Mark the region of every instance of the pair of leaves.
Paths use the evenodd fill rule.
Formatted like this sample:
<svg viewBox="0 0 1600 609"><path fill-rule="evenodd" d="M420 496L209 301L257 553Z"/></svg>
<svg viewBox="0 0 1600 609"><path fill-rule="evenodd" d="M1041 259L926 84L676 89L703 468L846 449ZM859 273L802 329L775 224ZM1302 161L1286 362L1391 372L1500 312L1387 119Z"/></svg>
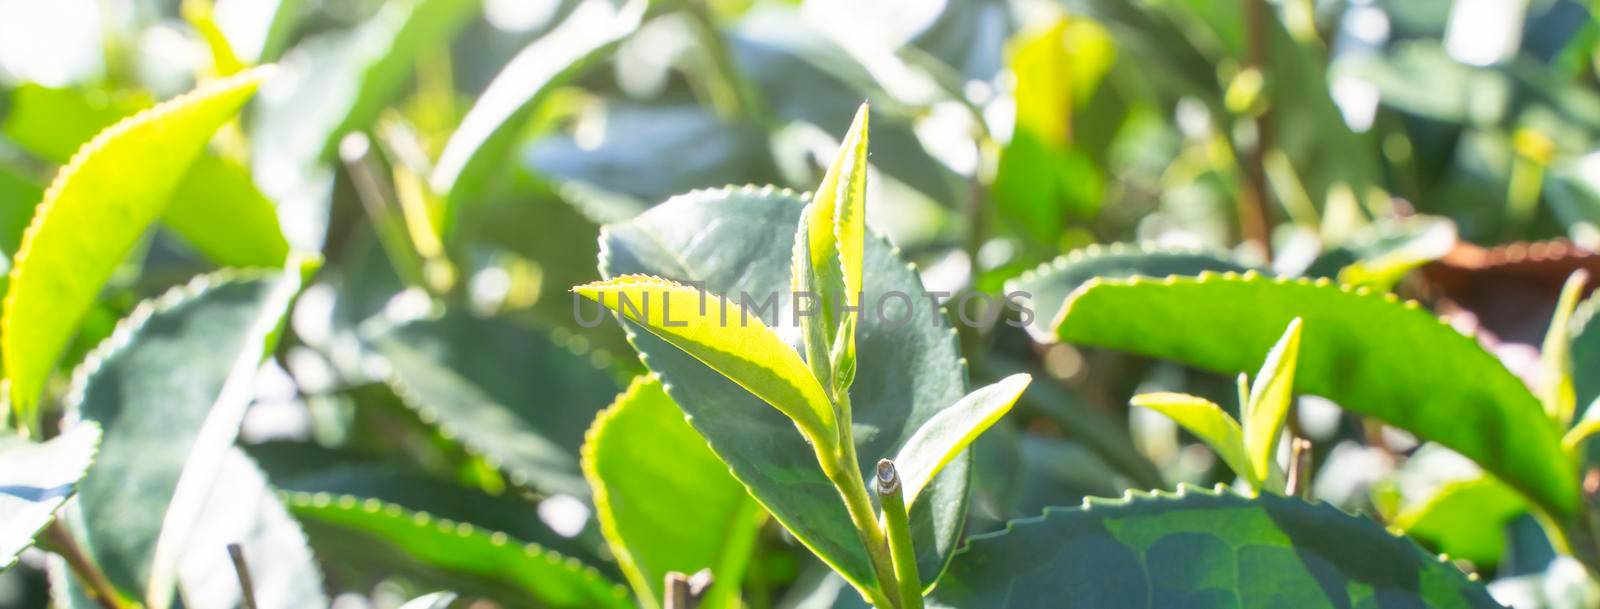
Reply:
<svg viewBox="0 0 1600 609"><path fill-rule="evenodd" d="M252 394L256 371L276 340L281 323L301 283L298 271L247 278L208 275L138 307L77 371L65 404L77 419L97 423L105 430L98 461L87 472L79 493L80 541L111 583L128 596L157 609L168 606L182 555L193 537L202 536L200 521L213 485L226 476L226 461Z"/></svg>
<svg viewBox="0 0 1600 609"><path fill-rule="evenodd" d="M699 604L706 609L737 608L740 590L764 513L685 419L656 377L639 377L593 424L583 451L584 472L594 490L595 505L601 529L642 606L652 609L662 606L664 577L670 572L691 573L710 568L717 579Z"/></svg>
<svg viewBox="0 0 1600 609"><path fill-rule="evenodd" d="M1570 516L1578 509L1580 496L1572 462L1562 449L1559 429L1545 414L1536 397L1492 355L1412 302L1403 303L1391 295L1379 296L1364 288L1352 290L1323 281L1266 279L1257 275L1206 274L1193 278L1094 280L1073 294L1061 312L1057 329L1060 340L1118 349L1175 360L1225 374L1248 368L1294 316L1305 319L1305 335L1294 381L1294 391L1323 396L1352 411L1377 418L1470 457L1556 517Z"/></svg>
<svg viewBox="0 0 1600 609"><path fill-rule="evenodd" d="M1356 607L1372 606L1499 607L1485 590L1450 564L1428 554L1410 540L1392 534L1374 522L1324 505L1269 494L1247 499L1221 489L1215 493L1181 486L1176 494L1129 495L1121 500L1089 499L1081 509L1048 508L1042 516L1012 522L1005 531L974 537L956 558L928 604L941 609L974 609L994 607L1127 607L1232 606Z"/></svg>
<svg viewBox="0 0 1600 609"><path fill-rule="evenodd" d="M61 171L43 198L16 254L0 320L0 348L13 404L23 422L31 424L46 380L80 322L116 266L123 260L146 228L160 216L189 167L201 156L213 132L234 116L268 72L258 69L213 83L118 123L84 146Z"/></svg>

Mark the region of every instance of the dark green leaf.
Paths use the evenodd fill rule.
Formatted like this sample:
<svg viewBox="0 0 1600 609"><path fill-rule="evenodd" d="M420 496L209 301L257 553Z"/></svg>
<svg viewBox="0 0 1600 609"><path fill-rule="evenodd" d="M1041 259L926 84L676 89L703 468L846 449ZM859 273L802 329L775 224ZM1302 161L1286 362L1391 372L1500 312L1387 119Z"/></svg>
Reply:
<svg viewBox="0 0 1600 609"><path fill-rule="evenodd" d="M1227 492L1180 487L1178 493L1132 494L1121 500L1089 499L1082 508L1047 508L1042 516L1013 522L1004 532L974 537L958 556L930 600L930 607L957 609L1057 607L1422 607L1499 607L1481 586L1403 537L1393 535L1375 522L1323 505L1269 494L1250 500Z"/></svg>
<svg viewBox="0 0 1600 609"><path fill-rule="evenodd" d="M531 485L544 492L588 496L588 489L579 470L579 452L587 426L618 392L617 382L590 361L542 334L501 319L476 317L465 312L453 312L436 319L412 321L380 333L372 343L392 368L388 383L421 416L507 472L514 483Z"/></svg>
<svg viewBox="0 0 1600 609"><path fill-rule="evenodd" d="M146 599L150 607L167 607L178 562L213 484L220 478L226 453L237 435L259 365L276 341L278 328L299 286L299 273L276 273L245 279L220 275L203 277L139 307L77 370L66 404L80 419L100 423L105 433L97 463L91 467L80 490L79 502L84 528L74 532L111 582L131 598Z"/></svg>

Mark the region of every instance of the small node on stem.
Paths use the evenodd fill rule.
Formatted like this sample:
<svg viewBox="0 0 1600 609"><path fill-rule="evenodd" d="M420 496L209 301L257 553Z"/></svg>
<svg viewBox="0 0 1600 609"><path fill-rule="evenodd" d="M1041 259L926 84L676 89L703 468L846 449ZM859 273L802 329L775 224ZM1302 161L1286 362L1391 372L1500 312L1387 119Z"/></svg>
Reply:
<svg viewBox="0 0 1600 609"><path fill-rule="evenodd" d="M1310 496L1312 462L1311 442L1303 438L1294 438L1291 447L1290 469L1287 480L1285 494L1289 496L1298 496L1306 498Z"/></svg>
<svg viewBox="0 0 1600 609"><path fill-rule="evenodd" d="M883 459L878 462L876 470L876 489L879 495L891 559L897 581L901 609L922 609L921 583L914 547L911 537L907 509L903 496L901 480L894 462L889 459Z"/></svg>
<svg viewBox="0 0 1600 609"><path fill-rule="evenodd" d="M690 577L680 572L669 572L665 577L663 609L696 609L707 591L714 582L714 578L710 569L702 569Z"/></svg>

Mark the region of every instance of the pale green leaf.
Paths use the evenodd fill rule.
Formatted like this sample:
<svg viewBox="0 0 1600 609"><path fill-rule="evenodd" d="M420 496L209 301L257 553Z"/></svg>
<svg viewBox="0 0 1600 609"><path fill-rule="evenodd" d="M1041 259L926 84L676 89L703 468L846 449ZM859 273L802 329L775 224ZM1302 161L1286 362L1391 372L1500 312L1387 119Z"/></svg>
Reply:
<svg viewBox="0 0 1600 609"><path fill-rule="evenodd" d="M1067 607L1291 607L1309 609L1368 607L1499 608L1484 587L1453 566L1365 517L1346 514L1331 506L1268 494L1247 499L1226 490L1210 491L1181 486L1176 493L1131 493L1123 499L1087 499L1082 508L1047 508L1041 516L1012 521L1004 531L972 537L930 597L928 607L939 609L1037 609Z"/></svg>
<svg viewBox="0 0 1600 609"><path fill-rule="evenodd" d="M1252 367L1294 317L1305 319L1305 330L1294 380L1294 391L1325 397L1353 412L1377 418L1469 457L1556 516L1571 516L1579 508L1580 494L1573 464L1561 447L1560 432L1522 381L1474 341L1411 302L1365 290L1343 288L1326 281L1268 279L1255 275L1203 274L1198 278L1095 280L1076 293L1061 313L1060 338L1069 342L1120 349L1179 361L1215 372L1234 373Z"/></svg>
<svg viewBox="0 0 1600 609"><path fill-rule="evenodd" d="M77 502L85 528L75 531L85 549L119 590L155 609L168 607L179 561L193 533L213 484L219 479L252 395L257 370L275 343L281 323L300 284L299 272L274 273L252 277L204 276L157 299L143 303L76 370L65 405L75 418L100 424L105 431L99 458L85 477Z"/></svg>
<svg viewBox="0 0 1600 609"><path fill-rule="evenodd" d="M894 460L902 481L904 502L909 506L913 505L923 489L929 485L942 468L964 451L984 432L1008 412L1033 379L1028 374L1016 374L970 393L953 405L939 412L924 423L897 453Z"/></svg>
<svg viewBox="0 0 1600 609"><path fill-rule="evenodd" d="M794 284L813 296L817 314L800 319L807 352L814 370L827 370L826 375L817 375L832 393L848 388L848 383L835 372L845 367L853 370L855 359L855 331L862 285L862 251L865 235L865 217L869 108L864 104L859 108L852 125L805 211L800 231L807 242L806 260L796 262ZM825 355L828 364L815 361Z"/></svg>
<svg viewBox="0 0 1600 609"><path fill-rule="evenodd" d="M738 608L741 585L764 513L685 419L684 415L653 376L637 378L615 403L595 420L583 451L584 472L594 490L595 507L602 531L641 604L650 609L661 607L664 577L670 572L691 573L710 568L716 580L698 605L704 609Z"/></svg>
<svg viewBox="0 0 1600 609"><path fill-rule="evenodd" d="M1541 349L1540 358L1539 396L1547 414L1554 420L1563 425L1569 424L1575 415L1576 395L1573 377L1573 341L1571 326L1573 314L1582 296L1588 277L1587 271L1577 270L1565 281Z"/></svg>
<svg viewBox="0 0 1600 609"><path fill-rule="evenodd" d="M1260 489L1265 478L1257 473L1250 461L1240 424L1218 405L1203 398L1185 394L1160 392L1136 395L1131 400L1132 404L1162 413L1207 444L1234 473L1248 481L1253 488Z"/></svg>
<svg viewBox="0 0 1600 609"><path fill-rule="evenodd" d="M457 599L457 595L452 592L441 591L421 596L413 599L400 606L400 609L447 609Z"/></svg>
<svg viewBox="0 0 1600 609"><path fill-rule="evenodd" d="M1243 439L1248 451L1256 480L1268 480L1276 469L1277 446L1292 403L1295 372L1299 354L1303 321L1298 317L1291 320L1283 334L1266 357L1255 379L1243 408Z"/></svg>
<svg viewBox="0 0 1600 609"><path fill-rule="evenodd" d="M660 278L640 275L628 275L575 287L574 291L632 320L716 370L794 420L797 426L820 448L833 446L831 430L835 429L833 408L823 389L796 352L757 316L726 298Z"/></svg>
<svg viewBox="0 0 1600 609"><path fill-rule="evenodd" d="M47 377L108 278L150 224L160 216L190 165L202 154L213 132L233 117L269 72L258 68L211 84L117 123L86 144L58 174L39 207L17 253L0 319L0 346L14 407L23 421L31 423Z"/></svg>
<svg viewBox="0 0 1600 609"><path fill-rule="evenodd" d="M162 216L163 224L176 232L208 258L221 266L244 267L279 267L285 263L290 250L281 229L275 205L256 186L247 168L235 162L211 155L204 155L195 161L171 197L171 202Z"/></svg>
<svg viewBox="0 0 1600 609"><path fill-rule="evenodd" d="M0 528L0 569L10 568L22 551L33 544L36 536L54 520L56 511L69 499L93 460L101 438L99 425L85 424L76 427L44 443L35 443L13 436L0 439L0 522L4 523Z"/></svg>

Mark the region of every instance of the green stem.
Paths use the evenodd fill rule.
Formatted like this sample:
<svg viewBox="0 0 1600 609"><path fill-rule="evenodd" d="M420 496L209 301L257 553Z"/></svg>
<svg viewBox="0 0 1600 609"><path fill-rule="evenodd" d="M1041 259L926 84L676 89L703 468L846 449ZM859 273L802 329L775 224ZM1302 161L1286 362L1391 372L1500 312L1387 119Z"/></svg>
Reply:
<svg viewBox="0 0 1600 609"><path fill-rule="evenodd" d="M918 571L917 559L910 531L909 520L897 468L892 460L883 459L878 462L876 483L894 570L899 583L899 595L902 609L922 609L921 580Z"/></svg>
<svg viewBox="0 0 1600 609"><path fill-rule="evenodd" d="M837 448L830 451L820 445L816 447L817 455L825 474L839 491L878 579L878 587L861 591L876 606L882 608L900 608L891 592L898 587L885 538L862 479L851 427L851 403L847 392L841 392L836 398L839 430Z"/></svg>

